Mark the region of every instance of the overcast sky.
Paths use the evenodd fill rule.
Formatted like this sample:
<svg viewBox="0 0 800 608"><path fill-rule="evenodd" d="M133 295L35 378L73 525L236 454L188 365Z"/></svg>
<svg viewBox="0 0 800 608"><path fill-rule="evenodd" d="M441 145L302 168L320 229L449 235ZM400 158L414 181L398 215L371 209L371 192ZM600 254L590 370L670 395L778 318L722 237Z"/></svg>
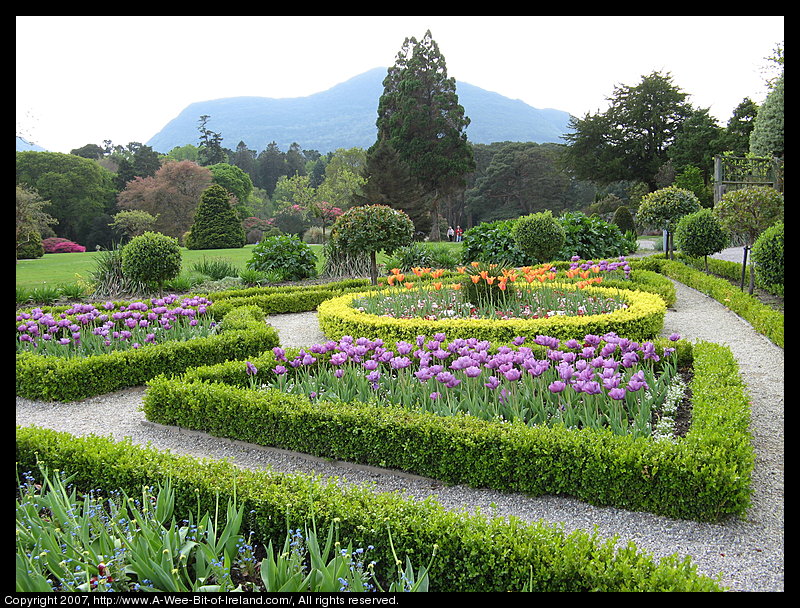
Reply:
<svg viewBox="0 0 800 608"><path fill-rule="evenodd" d="M109 139L116 145L147 141L192 102L235 96L296 97L320 92L373 68L391 66L406 37L421 39L429 28L445 59L449 76L539 108L556 108L580 117L605 110L616 85L634 85L653 71L669 72L694 106L709 109L723 127L736 107L746 96L761 104L766 96L767 58L784 38L784 16L454 16L274 16L109 16L16 16L16 133L48 150L61 152Z"/></svg>

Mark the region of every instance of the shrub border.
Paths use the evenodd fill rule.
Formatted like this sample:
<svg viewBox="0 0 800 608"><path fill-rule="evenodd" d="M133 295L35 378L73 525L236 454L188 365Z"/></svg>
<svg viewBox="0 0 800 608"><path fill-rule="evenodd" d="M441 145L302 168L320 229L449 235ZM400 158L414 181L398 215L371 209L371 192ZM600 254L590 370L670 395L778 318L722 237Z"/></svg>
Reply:
<svg viewBox="0 0 800 608"><path fill-rule="evenodd" d="M533 427L484 421L465 416L451 418L356 402L347 404L322 402L274 391L260 393L246 388L248 381L244 362L233 362L191 370L182 378L160 377L150 381L144 402L145 417L153 422L208 432L212 435L324 457L395 469L434 478L443 482L534 494L567 494L593 504L646 511L675 518L716 521L730 515L743 515L750 503L750 478L754 457L749 431L749 400L730 349L709 342L690 345L694 357L693 424L687 436L676 443L616 436L609 431L572 431L562 427ZM276 362L271 352L256 361L260 380L267 381Z"/></svg>
<svg viewBox="0 0 800 608"><path fill-rule="evenodd" d="M49 401L70 402L127 388L141 385L160 374L180 373L193 367L256 355L279 344L279 337L276 330L265 323L261 308L243 306L228 313L223 319L221 332L215 335L183 341L166 342L141 348L81 358L65 358L39 355L27 352L16 354L16 395L30 399Z"/></svg>
<svg viewBox="0 0 800 608"><path fill-rule="evenodd" d="M353 300L365 293L351 293L324 301L318 307L319 324L323 332L328 338L336 340L346 335L363 336L387 341L414 340L418 335L432 336L437 333L444 333L450 339L471 337L496 343L508 343L518 336L533 338L537 335L546 335L564 340L572 338L581 339L588 334L602 335L611 331L634 340L645 340L658 335L663 327L666 306L663 298L651 292L588 286L583 291L600 295L622 297L628 303L629 308L602 315L576 316L561 316L544 319L519 320L463 319L430 321L422 319L398 319L369 314L355 310L352 305ZM548 286L577 290L576 285L565 283L553 283Z"/></svg>
<svg viewBox="0 0 800 608"><path fill-rule="evenodd" d="M418 501L393 492L377 494L369 487L344 487L309 476L240 469L230 462L182 456L140 445L98 436L79 437L49 429L16 427L16 472L35 471L38 464L70 473L75 488L125 492L132 497L140 493L143 485L152 486L169 479L175 492L175 513L183 515L199 511L215 512L216 506L232 499L245 508L242 529L254 531L254 538L266 544L270 539L280 547L289 525L296 527L313 520L322 531L337 520L341 537L352 539L355 546L375 545L376 574L385 580L394 574L394 559L386 542L389 530L398 556L408 555L416 567L427 563L436 544L436 552L430 571L431 591L486 592L522 591L527 584L533 591L723 591L718 579L699 574L691 559L674 554L657 560L631 543L618 546L617 538L603 539L595 532L579 530L567 534L559 525L450 511L431 500Z"/></svg>

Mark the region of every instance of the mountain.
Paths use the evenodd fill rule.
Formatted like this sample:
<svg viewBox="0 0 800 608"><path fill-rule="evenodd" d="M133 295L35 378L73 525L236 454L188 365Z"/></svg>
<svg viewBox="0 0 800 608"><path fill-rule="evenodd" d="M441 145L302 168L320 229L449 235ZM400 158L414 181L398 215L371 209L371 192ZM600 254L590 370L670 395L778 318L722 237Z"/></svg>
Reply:
<svg viewBox="0 0 800 608"><path fill-rule="evenodd" d="M317 150L323 154L341 148L361 147L366 149L375 143L378 100L382 94L386 68L375 68L320 93L298 98L234 97L192 103L146 143L156 151L166 153L176 146L199 143L199 117L209 115L207 128L223 136L223 146L234 150L241 140L252 150L261 151L274 140L284 152L294 141L304 149ZM471 122L466 131L471 143L490 143L503 141L562 142L561 135L568 131L569 114L559 110L534 108L519 100L514 100L457 80L456 89L459 100Z"/></svg>
<svg viewBox="0 0 800 608"><path fill-rule="evenodd" d="M45 149L35 144L33 144L24 139L19 136L16 136L16 151L43 151Z"/></svg>

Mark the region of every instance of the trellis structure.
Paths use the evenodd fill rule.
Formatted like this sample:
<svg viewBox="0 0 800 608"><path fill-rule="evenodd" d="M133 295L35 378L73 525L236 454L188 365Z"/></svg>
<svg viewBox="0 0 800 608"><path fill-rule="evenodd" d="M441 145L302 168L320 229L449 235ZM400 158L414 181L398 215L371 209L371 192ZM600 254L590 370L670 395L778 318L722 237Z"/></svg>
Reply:
<svg viewBox="0 0 800 608"><path fill-rule="evenodd" d="M740 157L716 155L714 165L714 205L718 202L726 192L749 186L774 187L783 193L784 187L784 162L782 158L766 157Z"/></svg>

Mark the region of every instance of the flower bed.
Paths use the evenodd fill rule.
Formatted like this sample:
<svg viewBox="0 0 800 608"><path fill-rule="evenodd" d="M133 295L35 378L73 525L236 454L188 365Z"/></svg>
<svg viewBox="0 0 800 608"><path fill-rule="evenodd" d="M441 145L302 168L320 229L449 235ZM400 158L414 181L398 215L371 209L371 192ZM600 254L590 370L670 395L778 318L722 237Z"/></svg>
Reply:
<svg viewBox="0 0 800 608"><path fill-rule="evenodd" d="M322 302L318 308L320 326L327 337L337 340L346 335L365 336L390 342L415 340L417 336L444 333L451 338L474 338L495 343L510 343L517 335L531 339L541 334L562 340L580 339L587 334L602 335L612 331L633 340L647 340L657 335L662 328L666 307L664 300L654 293L589 286L579 290L584 294L621 300L627 306L606 314L572 316L560 315L539 319L463 319L429 320L418 318L393 318L359 311L353 303L369 293L349 294ZM552 283L552 288L575 292L580 288L568 283ZM393 290L386 290L385 295L393 294Z"/></svg>
<svg viewBox="0 0 800 608"><path fill-rule="evenodd" d="M183 341L168 341L143 347L78 357L61 357L28 352L19 352L16 357L16 395L32 399L67 402L143 384L148 380L162 373L179 373L195 366L249 357L274 347L279 343L277 332L265 323L262 311L255 307L241 307L233 310L224 317L216 334Z"/></svg>
<svg viewBox="0 0 800 608"><path fill-rule="evenodd" d="M594 504L647 511L672 517L714 521L729 515L742 515L748 506L753 455L748 432L749 406L736 363L729 349L709 343L679 345L693 361L692 398L692 425L686 436L674 442L615 434L609 429L569 429L562 425L529 427L523 424L481 420L467 415L445 416L357 400L346 403L251 389L252 370L241 361L190 370L181 378L159 377L149 382L144 404L146 417L153 422L200 430L216 435L315 455L407 471L445 482L534 494L567 494ZM272 352L250 361L259 370L258 383L274 381L278 360Z"/></svg>

